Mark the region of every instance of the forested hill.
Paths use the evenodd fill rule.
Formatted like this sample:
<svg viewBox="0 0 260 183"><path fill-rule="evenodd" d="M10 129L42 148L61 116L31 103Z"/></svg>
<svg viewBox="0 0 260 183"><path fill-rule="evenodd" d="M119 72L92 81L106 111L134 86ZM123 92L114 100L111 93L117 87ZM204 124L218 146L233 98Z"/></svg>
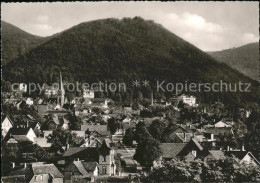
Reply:
<svg viewBox="0 0 260 183"><path fill-rule="evenodd" d="M2 41L2 65L4 65L13 59L18 57L19 56L24 54L29 51L29 50L38 46L44 42L50 39L50 37L46 37L46 38L41 37L30 34L11 24L4 21L1 21L1 25L2 31L1 29Z"/></svg>
<svg viewBox="0 0 260 183"><path fill-rule="evenodd" d="M221 80L234 83L239 81L246 82L252 82L255 87L258 83L222 63L215 61L212 57L169 31L163 27L151 21L146 21L138 16L134 18L114 19L105 19L82 23L65 31L48 41L34 49L30 50L27 54L9 62L3 69L3 77L6 81L15 82L24 82L49 83L58 81L60 70L67 81L73 82L77 81L82 82L109 81L114 81L130 83L136 79L142 80L146 79L150 81L150 84L155 83L156 80L170 82L208 82L213 83ZM247 99L255 101L258 100L257 95L259 91L253 93L245 94ZM224 94L227 100L237 101L237 96L231 98L229 94ZM258 90L256 86L255 90Z"/></svg>
<svg viewBox="0 0 260 183"><path fill-rule="evenodd" d="M251 77L252 79L259 80L259 42L255 42L257 43L253 43L242 46L241 47L224 50L223 51L209 52L210 55L214 57L217 61L223 62L232 67L236 69L247 76Z"/></svg>

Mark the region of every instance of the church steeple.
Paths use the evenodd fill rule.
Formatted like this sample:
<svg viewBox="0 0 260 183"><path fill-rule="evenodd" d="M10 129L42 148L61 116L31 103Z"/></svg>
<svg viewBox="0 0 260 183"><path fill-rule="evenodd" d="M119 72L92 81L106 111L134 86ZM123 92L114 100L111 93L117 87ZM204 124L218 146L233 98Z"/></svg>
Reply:
<svg viewBox="0 0 260 183"><path fill-rule="evenodd" d="M65 92L62 79L62 75L60 71L60 85L61 99L60 106L63 107L65 98Z"/></svg>

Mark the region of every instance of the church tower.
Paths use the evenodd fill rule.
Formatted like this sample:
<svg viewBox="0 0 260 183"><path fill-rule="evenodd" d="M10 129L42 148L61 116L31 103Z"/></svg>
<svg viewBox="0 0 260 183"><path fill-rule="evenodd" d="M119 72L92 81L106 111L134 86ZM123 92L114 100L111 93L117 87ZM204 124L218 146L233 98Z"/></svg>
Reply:
<svg viewBox="0 0 260 183"><path fill-rule="evenodd" d="M114 156L114 149L110 148L105 139L104 139L101 146L97 149L99 154L99 171L100 175L107 175L114 176L116 172L115 173L116 167Z"/></svg>
<svg viewBox="0 0 260 183"><path fill-rule="evenodd" d="M62 80L62 75L60 71L60 106L63 107L65 98L65 92Z"/></svg>

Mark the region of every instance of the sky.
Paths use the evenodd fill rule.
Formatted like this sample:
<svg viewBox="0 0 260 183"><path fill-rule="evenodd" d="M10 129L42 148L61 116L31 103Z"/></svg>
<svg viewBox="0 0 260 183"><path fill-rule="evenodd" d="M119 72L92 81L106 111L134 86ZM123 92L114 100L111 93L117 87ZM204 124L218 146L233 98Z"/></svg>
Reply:
<svg viewBox="0 0 260 183"><path fill-rule="evenodd" d="M236 47L250 43L259 41L259 6L258 2L193 2L185 1L187 2L68 2L64 3L60 2L52 3L1 3L1 16L3 20L12 24L32 34L40 36L48 36L62 31L80 23L93 20L107 18L119 18L140 16L145 19L154 21L162 25L172 32L204 51L216 51Z"/></svg>

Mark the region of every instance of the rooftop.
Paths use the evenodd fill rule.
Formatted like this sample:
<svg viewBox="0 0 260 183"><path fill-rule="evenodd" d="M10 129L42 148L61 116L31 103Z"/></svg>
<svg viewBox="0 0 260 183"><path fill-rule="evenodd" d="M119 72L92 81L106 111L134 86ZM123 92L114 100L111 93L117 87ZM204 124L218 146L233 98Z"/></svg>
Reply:
<svg viewBox="0 0 260 183"><path fill-rule="evenodd" d="M167 158L172 158L176 157L176 155L188 144L186 143L163 143L159 145L161 146L160 147L162 151L162 157Z"/></svg>

